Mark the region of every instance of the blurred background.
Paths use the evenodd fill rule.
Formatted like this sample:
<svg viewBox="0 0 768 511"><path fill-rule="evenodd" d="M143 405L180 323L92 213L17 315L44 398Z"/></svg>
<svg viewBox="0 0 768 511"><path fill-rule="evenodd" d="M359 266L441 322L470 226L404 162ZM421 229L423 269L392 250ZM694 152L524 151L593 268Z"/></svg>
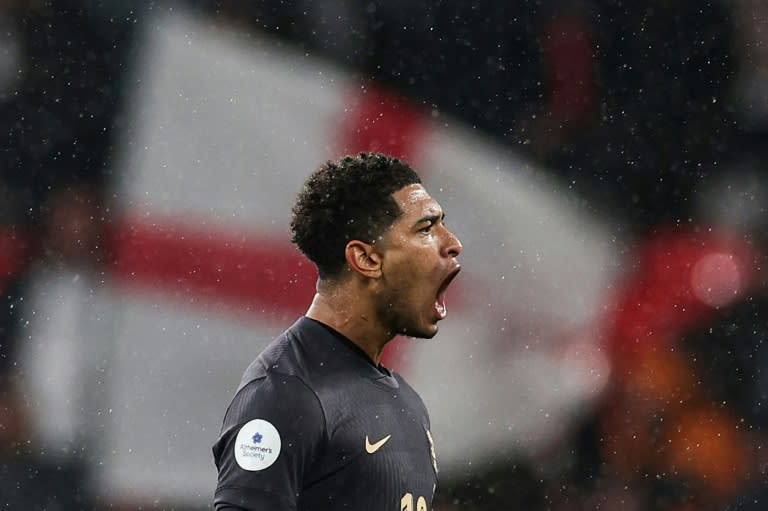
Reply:
<svg viewBox="0 0 768 511"><path fill-rule="evenodd" d="M363 150L385 151L407 160L420 172L465 246L462 274L448 294L450 315L433 341L396 338L388 347L384 362L403 374L423 396L431 414L440 474L435 510L763 510L768 506L768 371L766 274L768 177L763 166L768 152L768 4L759 0L577 0L497 1L199 0L0 0L0 493L0 510L209 510L217 477L210 450L243 370L265 344L303 313L314 292L314 269L288 242L290 204L307 174L325 160Z"/></svg>

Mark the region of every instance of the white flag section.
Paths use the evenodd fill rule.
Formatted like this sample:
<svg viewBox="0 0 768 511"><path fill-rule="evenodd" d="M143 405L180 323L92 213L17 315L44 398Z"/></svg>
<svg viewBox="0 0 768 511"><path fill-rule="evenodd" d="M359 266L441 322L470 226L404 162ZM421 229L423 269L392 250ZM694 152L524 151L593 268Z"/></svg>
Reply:
<svg viewBox="0 0 768 511"><path fill-rule="evenodd" d="M115 194L127 237L141 238L118 246L118 259L133 261L118 267L104 284L43 272L28 305L34 313L26 372L41 438L55 449L65 449L87 436L92 445L100 486L105 494L202 505L210 500L216 480L211 451L227 405L245 367L273 336L293 322L311 300L311 268L306 262L292 275L298 256L287 241L291 202L308 172L346 146L340 127L364 89L352 74L253 34L242 38L178 12L151 25L136 78L139 86L129 104L133 122L125 137ZM616 253L601 225L574 206L567 190L545 178L542 172L452 120L426 115L410 161L425 177L427 188L445 208L449 224L464 242L463 271L448 294L449 315L432 341L400 339L391 361L422 395L429 409L441 476L456 476L497 457L528 456L551 444L597 394L610 369L600 356L592 329L612 279ZM189 262L186 246L198 252L183 279L173 273ZM79 360L83 368L54 371L64 361ZM226 275L229 250L240 262ZM204 270L216 253L222 266ZM210 287L195 280L210 270ZM100 353L78 359L71 353ZM294 283L301 290L287 300Z"/></svg>

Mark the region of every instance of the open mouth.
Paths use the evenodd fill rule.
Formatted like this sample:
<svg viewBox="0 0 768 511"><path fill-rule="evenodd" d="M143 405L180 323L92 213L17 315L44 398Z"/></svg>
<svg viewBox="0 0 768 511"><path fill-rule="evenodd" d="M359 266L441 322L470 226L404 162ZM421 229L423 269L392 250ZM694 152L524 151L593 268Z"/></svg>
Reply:
<svg viewBox="0 0 768 511"><path fill-rule="evenodd" d="M437 292L435 304L435 309L439 319L444 319L447 315L447 309L445 301L445 297L446 291L452 281L458 274L461 268L457 266L446 278L442 283Z"/></svg>

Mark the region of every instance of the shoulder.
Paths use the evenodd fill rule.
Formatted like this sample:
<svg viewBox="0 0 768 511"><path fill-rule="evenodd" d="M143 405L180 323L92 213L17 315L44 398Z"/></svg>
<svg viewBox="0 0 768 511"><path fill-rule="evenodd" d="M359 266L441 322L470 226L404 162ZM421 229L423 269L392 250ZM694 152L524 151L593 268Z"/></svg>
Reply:
<svg viewBox="0 0 768 511"><path fill-rule="evenodd" d="M288 424L298 419L311 421L310 423L320 425L324 424L324 411L316 393L307 384L304 380L296 375L271 371L266 375L258 378L252 379L241 386L232 401L226 414L224 426L236 427L254 419L263 419Z"/></svg>
<svg viewBox="0 0 768 511"><path fill-rule="evenodd" d="M300 415L316 418L315 424L324 424L324 411L314 382L317 362L316 345L323 332L317 330L313 322L301 317L290 327L269 343L245 371L225 416L225 425L241 424L261 416L268 416L294 418Z"/></svg>
<svg viewBox="0 0 768 511"><path fill-rule="evenodd" d="M328 439L326 415L315 393L303 382L294 376L271 372L268 376L250 381L237 392L226 412L219 437L214 447L215 459L221 460L234 452L226 446L232 446L245 436L257 434L293 445L298 443L309 445L318 445Z"/></svg>
<svg viewBox="0 0 768 511"><path fill-rule="evenodd" d="M401 394L414 408L422 413L427 424L429 424L429 414L426 405L417 391L407 382L403 376L396 372L390 371L397 382Z"/></svg>
<svg viewBox="0 0 768 511"><path fill-rule="evenodd" d="M312 355L307 348L312 344L310 338L316 334L311 331L311 326L305 318L301 318L267 345L245 371L239 384L238 392L254 380L262 379L273 373L294 376L306 383L308 382L308 368Z"/></svg>

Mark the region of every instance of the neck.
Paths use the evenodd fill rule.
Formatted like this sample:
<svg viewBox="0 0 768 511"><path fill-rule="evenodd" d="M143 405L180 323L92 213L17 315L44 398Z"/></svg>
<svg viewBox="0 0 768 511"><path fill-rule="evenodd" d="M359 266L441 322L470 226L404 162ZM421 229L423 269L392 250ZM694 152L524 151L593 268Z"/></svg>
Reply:
<svg viewBox="0 0 768 511"><path fill-rule="evenodd" d="M367 300L360 298L363 294L354 292L346 285L330 286L319 284L318 291L305 315L330 327L339 332L364 351L377 366L380 362L383 348L393 337L380 323L375 313L375 309Z"/></svg>

